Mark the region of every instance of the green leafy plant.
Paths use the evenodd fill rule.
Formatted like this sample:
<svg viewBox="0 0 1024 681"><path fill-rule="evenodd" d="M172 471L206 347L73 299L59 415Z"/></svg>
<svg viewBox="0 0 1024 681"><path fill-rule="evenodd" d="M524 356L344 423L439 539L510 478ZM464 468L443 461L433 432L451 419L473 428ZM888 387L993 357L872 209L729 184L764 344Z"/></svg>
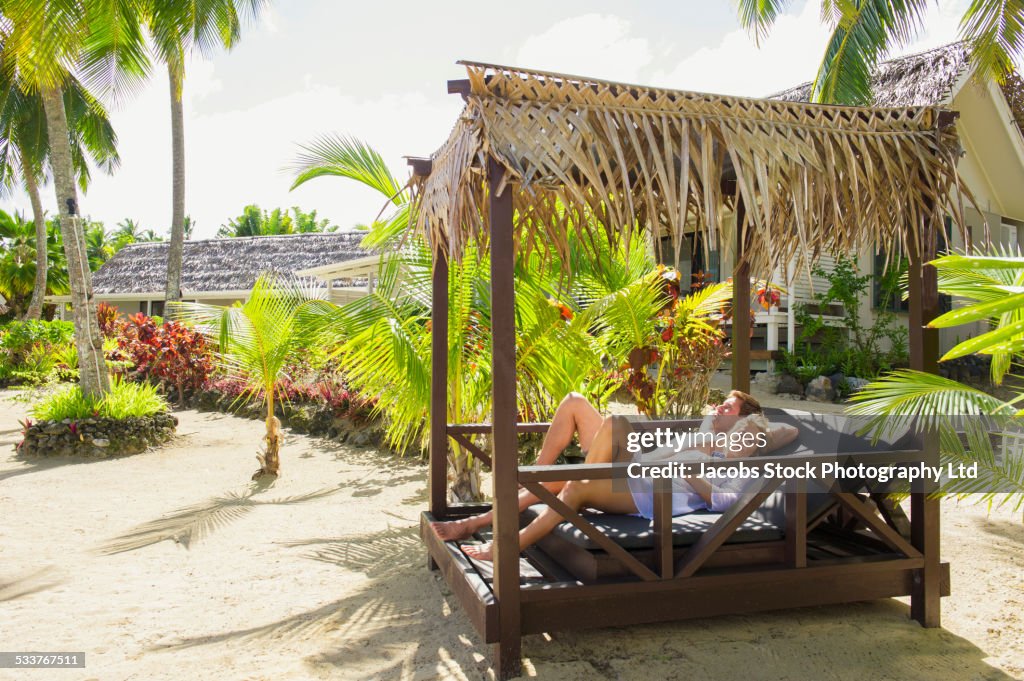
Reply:
<svg viewBox="0 0 1024 681"><path fill-rule="evenodd" d="M261 465L253 477L274 476L279 474L282 438L281 425L275 414L279 385L290 363L299 361L311 338L309 330L300 321L304 308L321 298L320 290L310 281L269 273L258 277L248 298L242 305L227 307L194 303L174 303L169 306L172 316L192 324L215 345L220 367L226 374L245 382L247 399L262 401L266 407L265 451L257 456Z"/></svg>
<svg viewBox="0 0 1024 681"><path fill-rule="evenodd" d="M836 259L833 270L827 270L816 264L811 273L828 281L828 288L816 294L812 303L798 305L794 313L801 332L795 343L795 359L783 363L784 369L805 383L817 376L841 372L846 375L870 378L907 363L907 332L890 309L890 303L898 293L899 273L905 269L905 261L892 263L881 280L879 309L873 312L871 324L864 324L861 314L862 302L870 290L874 277L860 274L855 262L843 255ZM842 305L842 317L836 322L825 319L825 312L834 302Z"/></svg>
<svg viewBox="0 0 1024 681"><path fill-rule="evenodd" d="M176 391L179 402L183 403L187 392L199 389L209 377L213 369L213 357L203 334L178 322L156 323L154 319L140 313L126 317L104 315L107 311L101 308L100 326L108 337L116 339L118 351L113 357L124 375L132 379L153 382L165 391L172 385Z"/></svg>
<svg viewBox="0 0 1024 681"><path fill-rule="evenodd" d="M1023 391L1016 387L1013 399L1004 400L953 380L918 371L900 370L881 377L853 396L854 405L848 410L851 414L872 416L871 429L879 433L899 428L913 419L922 427L938 432L941 459L949 463L979 464L979 477L951 479L943 488L944 492L960 495L980 494L980 499L991 507L1009 504L1019 512L1024 506L1024 442L1021 437ZM981 321L987 322L993 330L960 343L944 356L944 360L976 353L992 355L993 381L1000 382L1024 350L1024 257L993 249L983 254L954 254L941 257L931 263L937 269L939 292L969 299L973 303L954 309L929 323L934 329ZM998 449L993 443L993 435L1006 446Z"/></svg>
<svg viewBox="0 0 1024 681"><path fill-rule="evenodd" d="M32 416L38 420L51 421L74 420L93 417L116 419L123 419L148 416L167 411L168 405L154 386L115 380L112 384L110 392L98 399L84 395L79 386L71 386L47 396L32 409Z"/></svg>

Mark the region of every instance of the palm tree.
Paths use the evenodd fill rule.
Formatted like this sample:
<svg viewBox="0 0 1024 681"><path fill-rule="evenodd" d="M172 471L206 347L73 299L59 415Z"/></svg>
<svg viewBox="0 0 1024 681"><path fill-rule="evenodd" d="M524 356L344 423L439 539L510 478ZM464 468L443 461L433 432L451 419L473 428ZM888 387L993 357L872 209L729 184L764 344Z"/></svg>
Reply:
<svg viewBox="0 0 1024 681"><path fill-rule="evenodd" d="M215 0L200 3L175 0L146 0L146 22L153 38L153 44L159 57L166 65L170 86L172 141L172 216L168 254L166 301L180 300L183 245L185 238L185 170L184 121L182 101L186 61L194 49L209 55L218 45L230 50L239 40L243 15L254 20L267 0Z"/></svg>
<svg viewBox="0 0 1024 681"><path fill-rule="evenodd" d="M338 225L332 224L328 218L319 219L315 209L309 212L304 212L297 206L293 206L290 210L291 214L291 218L295 233L312 233L335 232L339 229Z"/></svg>
<svg viewBox="0 0 1024 681"><path fill-rule="evenodd" d="M305 212L296 205L289 210L275 208L270 211L264 210L254 203L244 207L242 214L222 225L217 234L218 238L265 236L337 231L338 226L333 224L327 219L318 219L316 210Z"/></svg>
<svg viewBox="0 0 1024 681"><path fill-rule="evenodd" d="M950 480L944 491L961 494L982 493L982 500L993 506L1013 502L1015 511L1024 507L1024 440L1021 436L1020 402L1024 399L1024 392L1017 386L1015 399L1005 401L957 381L918 371L902 370L887 375L869 384L852 398L857 404L848 410L850 414L871 416L871 426L879 433L888 428L898 429L913 418L939 433L940 455L951 463L979 464L978 479L965 478ZM937 271L939 291L974 302L941 315L930 323L929 327L944 328L982 321L987 322L993 330L958 344L943 357L943 361L976 353L991 356L992 381L999 385L1024 349L1024 257L994 249L983 255L946 255L932 262ZM997 455L989 433L1000 434L1009 446ZM966 438L961 438L957 426L965 430Z"/></svg>
<svg viewBox="0 0 1024 681"><path fill-rule="evenodd" d="M116 253L115 243L111 241L103 223L90 221L85 219L85 236L87 260L91 271L95 272Z"/></svg>
<svg viewBox="0 0 1024 681"><path fill-rule="evenodd" d="M896 46L908 44L920 31L924 15L929 3L925 0L822 0L822 19L833 30L812 86L812 102L864 105L871 103L870 74L874 67ZM969 45L978 76L1002 79L1013 71L1013 63L1024 55L1024 4L1002 0L973 0L961 18L960 37ZM767 36L780 13L791 4L791 0L737 0L740 23L760 40Z"/></svg>
<svg viewBox="0 0 1024 681"><path fill-rule="evenodd" d="M115 253L128 244L139 242L145 242L162 241L162 238L152 229L143 229L140 223L130 218L127 218L117 225L118 229L113 232L110 236L113 240L113 252Z"/></svg>
<svg viewBox="0 0 1024 681"><path fill-rule="evenodd" d="M18 212L12 216L0 211L0 295L7 299L16 315L24 308L24 304L34 293L38 263L49 258L50 266L46 268L47 279L44 294L61 295L68 291L67 271L63 264L58 232L48 230L42 257L37 256L38 235L34 223L26 222Z"/></svg>
<svg viewBox="0 0 1024 681"><path fill-rule="evenodd" d="M69 83L69 68L80 68L85 79L116 93L140 81L148 65L144 41L134 3L113 3L96 0L0 0L0 39L2 64L31 91L39 92L43 104L59 218L69 271L82 392L89 397L98 398L109 390L109 378L102 351L102 338L98 326L75 182L73 150L70 143L69 120L63 94Z"/></svg>
<svg viewBox="0 0 1024 681"><path fill-rule="evenodd" d="M23 83L11 78L11 72L3 71L0 75L0 91L5 93L0 111L0 196L22 186L28 195L32 206L37 242L44 242L48 232L39 188L50 153L42 100L38 91L29 91ZM89 159L105 172L112 173L120 163L116 148L116 137L104 106L76 79L69 76L64 93L72 155L79 186L84 193L90 180ZM46 250L38 253L31 301L25 314L26 319L38 319L41 315L47 280Z"/></svg>
<svg viewBox="0 0 1024 681"><path fill-rule="evenodd" d="M252 477L277 476L280 469L281 425L274 412L278 401L277 388L281 379L287 378L286 370L290 364L301 359L308 339L306 327L298 321L305 307L323 296L313 282L274 274L264 274L256 282L248 299L240 306L225 307L195 303L173 302L169 307L172 317L193 323L216 344L219 358L223 367L228 374L245 382L247 387L246 398L264 402L266 409L265 451L257 456L261 467Z"/></svg>
<svg viewBox="0 0 1024 681"><path fill-rule="evenodd" d="M405 244L401 250L382 257L379 278L371 294L339 308L326 304L308 307L309 326L319 329L322 343L338 348L349 383L365 397L377 399L377 412L384 415L387 441L399 451L427 445L426 416L430 406L432 261L429 247L422 240L408 234L409 198L377 152L358 140L331 136L304 146L294 166L297 175L292 188L314 178L327 176L351 178L379 192L392 208L390 214L373 224L363 245ZM570 391L582 391L599 399L613 389L601 367L602 348L599 339L590 333L600 306L589 312L577 304L556 258L536 251L519 262L516 271L517 313L517 366L519 411L525 420L548 417L561 398ZM485 421L491 410L491 347L489 289L489 260L486 254L473 252L449 263L448 374L448 420L458 422ZM469 454L456 450L450 461L454 473L453 494L462 501L480 498L479 466ZM645 274L653 267L638 239L633 255L648 265Z"/></svg>

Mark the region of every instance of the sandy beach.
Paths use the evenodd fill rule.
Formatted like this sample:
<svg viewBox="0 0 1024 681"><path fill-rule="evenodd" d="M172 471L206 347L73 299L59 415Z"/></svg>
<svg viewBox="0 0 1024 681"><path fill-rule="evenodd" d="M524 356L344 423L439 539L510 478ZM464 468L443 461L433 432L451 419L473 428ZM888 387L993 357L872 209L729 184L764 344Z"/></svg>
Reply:
<svg viewBox="0 0 1024 681"><path fill-rule="evenodd" d="M159 679L289 680L294 679L491 679L484 646L437 574L429 572L415 530L425 502L425 466L366 449L290 433L283 454L283 476L266 489L248 484L263 424L220 414L181 411L178 437L165 448L126 458L95 461L23 461L12 450L28 405L0 392L0 616L3 651L85 651L85 670L0 670L0 679L154 680ZM524 677L588 681L596 679L1008 679L1024 677L1024 530L1019 516L953 500L943 502L942 554L952 565L952 596L943 600L943 629L924 630L908 618L906 603L895 600L654 625L526 637Z"/></svg>

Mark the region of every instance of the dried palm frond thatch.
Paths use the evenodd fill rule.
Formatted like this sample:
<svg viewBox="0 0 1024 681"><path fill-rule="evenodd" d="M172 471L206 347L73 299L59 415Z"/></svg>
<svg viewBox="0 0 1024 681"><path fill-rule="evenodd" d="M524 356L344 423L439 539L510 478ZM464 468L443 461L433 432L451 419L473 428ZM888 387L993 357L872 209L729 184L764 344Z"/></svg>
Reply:
<svg viewBox="0 0 1024 681"><path fill-rule="evenodd" d="M190 240L184 243L182 289L185 293L204 292L233 292L250 290L261 273L272 272L289 275L301 270L367 256L372 253L360 245L366 232L334 232L271 236ZM162 295L166 274L168 242L137 242L124 247L93 275L93 288L96 293L105 295L153 293Z"/></svg>
<svg viewBox="0 0 1024 681"><path fill-rule="evenodd" d="M568 254L568 233L574 229L587 242L597 224L613 242L640 227L671 235L678 249L683 234L697 229L728 249L736 230L723 230L723 217L741 198L746 209L744 256L757 271L768 272L780 263L814 260L820 252L848 252L873 243L890 250L912 242L928 256L944 208L962 226L961 185L955 169L960 149L953 119L937 107L881 108L839 107L668 90L471 62L460 62L467 67L470 85L465 108L447 142L432 158L430 175L413 177L416 225L457 258L469 243L488 239L486 160L492 156L504 169L504 186L511 184L517 213L517 248L529 250L543 244L563 256Z"/></svg>

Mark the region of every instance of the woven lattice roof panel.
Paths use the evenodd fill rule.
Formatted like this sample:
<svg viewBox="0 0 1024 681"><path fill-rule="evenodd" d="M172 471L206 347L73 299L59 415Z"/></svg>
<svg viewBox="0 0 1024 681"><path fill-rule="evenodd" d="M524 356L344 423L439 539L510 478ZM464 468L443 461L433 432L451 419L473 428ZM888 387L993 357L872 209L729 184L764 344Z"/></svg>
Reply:
<svg viewBox="0 0 1024 681"><path fill-rule="evenodd" d="M741 197L745 204L748 224L746 250L751 263L761 270L826 251L848 251L870 242L891 248L910 236L930 244L940 218L933 206L948 207L961 225L959 206L949 202L959 184L955 166L961 152L952 119L936 107L858 108L722 96L653 88L464 61L471 85L465 108L447 142L433 157L430 175L414 178L417 224L458 257L469 243L487 241L485 168L490 155L499 161L514 192L520 250L545 245L566 254L568 230L578 230L585 238L604 231L612 240L639 227L655 228L680 240L683 233L695 229L713 232L712 242L728 243L734 230L723 230L722 215Z"/></svg>

